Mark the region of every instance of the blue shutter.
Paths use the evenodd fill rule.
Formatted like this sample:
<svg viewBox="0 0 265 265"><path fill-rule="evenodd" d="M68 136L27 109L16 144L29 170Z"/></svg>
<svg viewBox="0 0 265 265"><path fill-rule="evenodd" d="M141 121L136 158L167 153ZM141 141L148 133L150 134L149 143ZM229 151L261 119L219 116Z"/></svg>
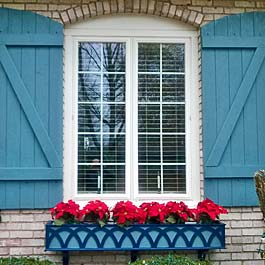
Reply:
<svg viewBox="0 0 265 265"><path fill-rule="evenodd" d="M254 12L224 17L202 27L202 81L203 103L203 142L205 185L205 195L223 205L230 206L251 206L258 205L253 177L255 171L265 167L265 82L265 12Z"/></svg>
<svg viewBox="0 0 265 265"><path fill-rule="evenodd" d="M62 25L47 18L30 12L0 8L0 209L49 208L62 199L62 103L63 99L62 92L62 61L63 29Z"/></svg>

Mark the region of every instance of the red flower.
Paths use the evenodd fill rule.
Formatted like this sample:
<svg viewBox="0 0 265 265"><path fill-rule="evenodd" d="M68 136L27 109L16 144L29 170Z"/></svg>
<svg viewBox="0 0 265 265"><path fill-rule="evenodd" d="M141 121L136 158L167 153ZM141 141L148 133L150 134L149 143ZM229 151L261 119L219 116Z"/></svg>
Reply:
<svg viewBox="0 0 265 265"><path fill-rule="evenodd" d="M139 211L138 207L133 204L133 203L129 201L123 202L125 201L119 201L112 210L114 222L120 225L129 225L134 223L138 221L139 217Z"/></svg>
<svg viewBox="0 0 265 265"><path fill-rule="evenodd" d="M55 207L50 209L50 213L51 213L53 219L58 220L60 220L60 224L67 223L72 223L76 222L79 216L79 208L80 206L73 201L71 200L70 200L66 203L62 202L58 203Z"/></svg>
<svg viewBox="0 0 265 265"><path fill-rule="evenodd" d="M213 221L219 220L219 215L222 214L226 214L229 212L224 208L216 204L211 200L207 198L203 201L198 203L196 210L195 208L196 218L197 222L205 223L209 223Z"/></svg>
<svg viewBox="0 0 265 265"><path fill-rule="evenodd" d="M188 221L190 220L188 219L194 219L194 215L191 209L189 209L187 205L183 202L182 201L178 203L176 202L171 201L167 203L166 206L168 210L168 215L167 221L170 223L184 223Z"/></svg>
<svg viewBox="0 0 265 265"><path fill-rule="evenodd" d="M153 203L144 203L140 205L140 207L146 214L148 223L164 223L167 215L168 215L168 211L167 206L166 208L164 204L160 204L156 202L151 202Z"/></svg>
<svg viewBox="0 0 265 265"><path fill-rule="evenodd" d="M81 210L79 216L79 220L94 222L96 222L100 224L102 226L108 222L110 215L108 207L105 203L99 200L94 200L96 201L89 201L85 207Z"/></svg>

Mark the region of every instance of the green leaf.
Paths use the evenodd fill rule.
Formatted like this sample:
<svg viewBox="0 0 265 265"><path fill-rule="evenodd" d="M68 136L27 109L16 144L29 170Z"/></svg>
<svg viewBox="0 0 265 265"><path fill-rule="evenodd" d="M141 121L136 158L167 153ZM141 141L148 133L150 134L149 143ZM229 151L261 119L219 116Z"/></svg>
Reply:
<svg viewBox="0 0 265 265"><path fill-rule="evenodd" d="M58 219L54 221L54 225L59 226L63 225L64 223L65 225L65 220L63 219Z"/></svg>
<svg viewBox="0 0 265 265"><path fill-rule="evenodd" d="M98 220L98 223L100 226L101 227L105 226L105 222L101 220Z"/></svg>
<svg viewBox="0 0 265 265"><path fill-rule="evenodd" d="M170 215L169 216L166 220L167 222L172 224L176 223L176 218L174 216Z"/></svg>

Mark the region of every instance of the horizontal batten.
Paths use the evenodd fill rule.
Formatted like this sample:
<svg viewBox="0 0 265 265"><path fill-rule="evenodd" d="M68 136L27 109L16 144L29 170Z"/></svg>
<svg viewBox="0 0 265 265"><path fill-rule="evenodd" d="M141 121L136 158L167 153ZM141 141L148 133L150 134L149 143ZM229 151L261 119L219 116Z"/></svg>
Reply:
<svg viewBox="0 0 265 265"><path fill-rule="evenodd" d="M26 180L61 180L62 178L62 172L61 168L55 168L51 169L43 168L0 168L0 181L4 181L9 180L7 181Z"/></svg>
<svg viewBox="0 0 265 265"><path fill-rule="evenodd" d="M226 166L212 167L206 167L205 170L205 178L253 178L255 172L264 167L264 165L259 165L261 166L242 166L236 167L230 166L224 167Z"/></svg>
<svg viewBox="0 0 265 265"><path fill-rule="evenodd" d="M221 36L219 37L204 37L202 40L202 47L205 48L248 48L265 47L265 38L263 37L254 37L248 38L250 37L229 37Z"/></svg>
<svg viewBox="0 0 265 265"><path fill-rule="evenodd" d="M63 35L47 34L0 34L0 43L5 45L12 46L62 46L63 44Z"/></svg>

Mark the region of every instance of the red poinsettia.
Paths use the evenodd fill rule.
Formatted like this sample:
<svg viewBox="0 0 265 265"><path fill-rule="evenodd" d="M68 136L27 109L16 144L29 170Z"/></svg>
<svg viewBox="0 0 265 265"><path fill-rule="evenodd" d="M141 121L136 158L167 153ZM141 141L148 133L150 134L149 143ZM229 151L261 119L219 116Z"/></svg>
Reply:
<svg viewBox="0 0 265 265"><path fill-rule="evenodd" d="M150 203L144 203L140 205L140 209L142 209L146 214L146 222L149 223L164 223L166 218L168 215L168 210L165 204L161 204L156 202L152 202Z"/></svg>
<svg viewBox="0 0 265 265"><path fill-rule="evenodd" d="M129 225L139 221L139 211L138 207L134 205L131 201L119 201L112 210L113 215L112 217L114 222L118 224L119 225Z"/></svg>
<svg viewBox="0 0 265 265"><path fill-rule="evenodd" d="M197 207L194 212L195 212L196 216L196 221L200 223L211 223L214 221L219 221L219 215L222 214L226 214L229 212L224 208L216 204L211 200L207 198L201 202L198 203Z"/></svg>
<svg viewBox="0 0 265 265"><path fill-rule="evenodd" d="M51 208L50 211L51 214L53 219L55 219L54 224L57 225L61 225L67 223L74 223L78 222L78 220L80 209L79 211L80 206L73 201L71 200L70 199L67 203L63 202L58 203L55 207Z"/></svg>
<svg viewBox="0 0 265 265"><path fill-rule="evenodd" d="M176 223L181 224L186 222L190 220L190 219L194 219L194 215L192 210L188 208L188 206L183 202L182 201L178 203L178 202L171 201L166 204L166 208L168 209L168 216L166 220L169 223Z"/></svg>
<svg viewBox="0 0 265 265"><path fill-rule="evenodd" d="M107 205L103 202L99 200L95 200L93 201L89 201L85 207L81 210L79 216L79 220L85 221L86 222L90 222L97 223L101 226L103 226L108 222L110 215L110 213Z"/></svg>

